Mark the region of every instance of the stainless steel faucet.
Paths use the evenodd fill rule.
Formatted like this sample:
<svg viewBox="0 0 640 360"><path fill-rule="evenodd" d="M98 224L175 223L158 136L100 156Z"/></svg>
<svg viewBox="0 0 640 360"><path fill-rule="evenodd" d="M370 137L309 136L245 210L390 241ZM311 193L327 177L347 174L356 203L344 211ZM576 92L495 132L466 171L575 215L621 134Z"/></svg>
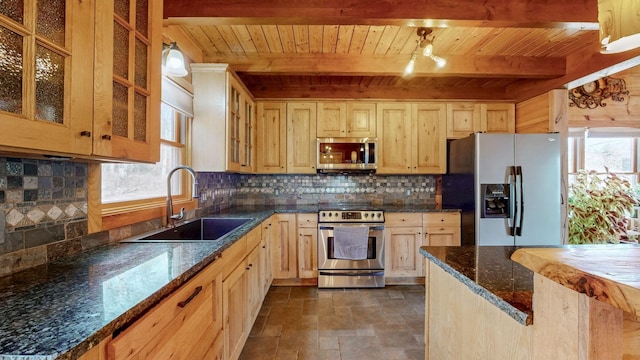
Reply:
<svg viewBox="0 0 640 360"><path fill-rule="evenodd" d="M198 185L197 176L194 170L187 166L183 165L179 165L170 171L167 176L167 188L166 211L166 227L174 227L175 221L184 219L184 208L181 208L180 213L176 214L173 214L173 209L171 189L171 178L174 172L183 169L190 173L193 180L192 189L192 198L198 198Z"/></svg>

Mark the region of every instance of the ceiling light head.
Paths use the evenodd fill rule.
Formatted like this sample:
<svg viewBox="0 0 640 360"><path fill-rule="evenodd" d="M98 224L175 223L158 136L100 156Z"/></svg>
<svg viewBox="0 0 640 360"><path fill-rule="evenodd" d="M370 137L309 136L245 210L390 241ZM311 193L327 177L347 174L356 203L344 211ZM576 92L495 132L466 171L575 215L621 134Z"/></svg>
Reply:
<svg viewBox="0 0 640 360"><path fill-rule="evenodd" d="M423 55L427 57L429 57L433 55L433 45L430 40L426 40L427 43L423 46Z"/></svg>
<svg viewBox="0 0 640 360"><path fill-rule="evenodd" d="M415 51L414 52L410 60L405 69L404 75L409 75L413 73L415 65L415 62L417 57Z"/></svg>
<svg viewBox="0 0 640 360"><path fill-rule="evenodd" d="M185 64L184 58L177 45L174 41L168 45L163 44L162 59L162 71L164 75L176 77L185 77L188 73Z"/></svg>
<svg viewBox="0 0 640 360"><path fill-rule="evenodd" d="M445 66L447 62L446 59L443 58L435 55L431 55L430 58L436 63L437 67L441 68Z"/></svg>

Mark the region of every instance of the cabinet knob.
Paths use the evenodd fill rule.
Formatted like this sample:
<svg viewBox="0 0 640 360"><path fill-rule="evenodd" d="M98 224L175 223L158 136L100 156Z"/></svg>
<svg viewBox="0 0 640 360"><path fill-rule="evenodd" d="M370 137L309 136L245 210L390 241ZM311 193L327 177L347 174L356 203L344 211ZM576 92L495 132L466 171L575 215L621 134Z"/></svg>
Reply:
<svg viewBox="0 0 640 360"><path fill-rule="evenodd" d="M80 132L80 136L87 137L91 137L91 132L86 130Z"/></svg>
<svg viewBox="0 0 640 360"><path fill-rule="evenodd" d="M107 134L103 134L101 138L105 140L109 140L110 142L111 138L111 135Z"/></svg>

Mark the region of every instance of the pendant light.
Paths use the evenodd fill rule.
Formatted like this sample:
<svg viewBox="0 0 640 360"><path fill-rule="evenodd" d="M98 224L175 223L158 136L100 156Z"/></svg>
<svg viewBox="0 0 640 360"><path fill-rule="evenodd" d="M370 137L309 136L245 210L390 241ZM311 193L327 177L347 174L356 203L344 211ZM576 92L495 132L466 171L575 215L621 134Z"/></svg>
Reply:
<svg viewBox="0 0 640 360"><path fill-rule="evenodd" d="M188 74L185 65L184 57L174 41L168 45L163 44L162 60L162 71L164 75L175 77L183 77Z"/></svg>

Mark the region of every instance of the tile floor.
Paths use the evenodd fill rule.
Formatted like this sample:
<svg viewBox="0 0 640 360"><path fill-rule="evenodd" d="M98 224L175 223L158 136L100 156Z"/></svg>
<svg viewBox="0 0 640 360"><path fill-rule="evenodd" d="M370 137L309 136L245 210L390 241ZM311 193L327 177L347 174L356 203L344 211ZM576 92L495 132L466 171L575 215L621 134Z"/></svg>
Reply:
<svg viewBox="0 0 640 360"><path fill-rule="evenodd" d="M278 359L347 360L361 359L372 360L424 360L424 312L425 290L423 285L414 286L388 286L383 289L318 289L314 287L272 287L268 293L241 355L240 360Z"/></svg>

